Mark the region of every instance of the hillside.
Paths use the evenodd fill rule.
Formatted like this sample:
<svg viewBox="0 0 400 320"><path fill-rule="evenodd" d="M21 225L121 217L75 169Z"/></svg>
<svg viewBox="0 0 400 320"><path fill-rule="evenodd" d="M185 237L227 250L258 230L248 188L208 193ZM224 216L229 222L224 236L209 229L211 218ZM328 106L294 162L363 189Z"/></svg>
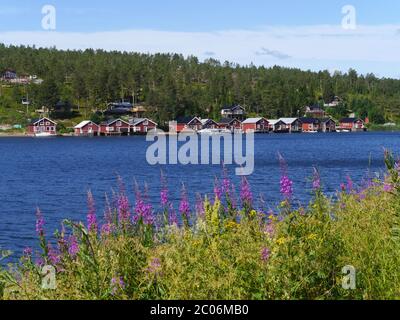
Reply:
<svg viewBox="0 0 400 320"><path fill-rule="evenodd" d="M175 54L159 54L153 55L123 52L110 52L90 50L82 51L65 51L28 47L20 47L0 45L0 70L13 69L19 74L37 75L45 81L41 84L2 86L0 93L0 123L22 121L29 116L34 116L34 110L43 106L51 107L59 100L73 104L78 113L72 116L78 119L89 116L93 111L104 109L107 103L122 98L132 99L133 95L136 102L149 106L149 113L157 122L161 123L177 116L195 115L219 118L219 109L225 105L240 104L245 106L250 114L261 114L269 118L297 115L307 105L318 103L329 102L337 95L344 100L342 107L329 111L334 117L345 116L351 111L364 118L368 116L373 123L400 122L400 80L390 79L380 79L371 74L365 76L357 74L356 70L350 70L344 74L338 72L332 75L327 71L315 72L279 67L270 68L250 66L241 66L226 62L224 63L211 59L201 63L196 57L185 57ZM20 101L28 94L32 104L27 114Z"/></svg>

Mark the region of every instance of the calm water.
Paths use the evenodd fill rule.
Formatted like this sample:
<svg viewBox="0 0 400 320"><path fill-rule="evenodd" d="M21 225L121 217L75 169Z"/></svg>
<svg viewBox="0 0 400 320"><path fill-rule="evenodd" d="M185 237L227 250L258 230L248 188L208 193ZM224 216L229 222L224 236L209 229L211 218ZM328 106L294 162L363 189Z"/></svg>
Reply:
<svg viewBox="0 0 400 320"><path fill-rule="evenodd" d="M84 220L86 212L86 192L90 188L94 196L99 213L102 213L106 193L110 194L112 188L117 188L116 176L121 175L132 195L134 178L141 184L147 182L149 189L149 196L156 207L159 201L160 167L149 166L144 158L148 144L143 137L121 137L119 138L57 138L43 139L21 138L0 138L0 247L13 250L16 259L26 246L35 246L35 208L39 207L46 218L48 234L58 227L63 219ZM356 181L360 181L367 171L378 172L384 168L382 153L384 147L389 148L398 154L400 149L400 133L359 133L361 134L273 135L256 135L255 166L255 173L249 178L255 195L263 194L268 206L274 208L279 199L279 165L277 159L277 152L281 152L288 162L290 176L294 180L295 197L306 203L310 195L310 178L313 164L320 169L325 191L333 195L348 174ZM178 202L181 183L185 183L193 200L196 192L204 194L212 192L214 177L221 174L221 166L179 166L163 166L163 171L167 174L173 199ZM232 172L235 167L227 168Z"/></svg>

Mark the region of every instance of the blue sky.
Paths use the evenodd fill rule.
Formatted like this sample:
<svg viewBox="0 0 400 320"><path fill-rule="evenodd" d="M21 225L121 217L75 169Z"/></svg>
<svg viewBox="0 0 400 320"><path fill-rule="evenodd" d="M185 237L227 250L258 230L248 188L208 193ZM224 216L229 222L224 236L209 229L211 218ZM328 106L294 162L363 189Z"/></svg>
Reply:
<svg viewBox="0 0 400 320"><path fill-rule="evenodd" d="M116 0L112 1L74 0L65 1L55 0L42 1L34 0L0 0L0 42L12 44L35 44L41 46L56 46L63 49L68 48L83 49L87 47L148 52L178 52L186 55L193 54L203 59L211 56L223 60L229 60L243 64L272 65L276 64L315 70L323 69L344 71L349 67L354 67L362 73L374 72L381 76L400 77L400 58L396 58L400 52L400 1L396 0L249 0L213 0L191 1L187 0L141 1ZM41 26L42 15L41 10L47 3L55 6L56 10L56 31L44 31ZM352 5L356 8L357 30L342 30L341 23L343 18L342 9L344 5Z"/></svg>

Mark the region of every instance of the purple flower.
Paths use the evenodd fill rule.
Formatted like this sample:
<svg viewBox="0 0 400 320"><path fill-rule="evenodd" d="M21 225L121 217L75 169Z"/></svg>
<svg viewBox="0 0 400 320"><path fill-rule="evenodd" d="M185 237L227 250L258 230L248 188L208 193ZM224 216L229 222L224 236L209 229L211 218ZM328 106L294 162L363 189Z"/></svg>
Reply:
<svg viewBox="0 0 400 320"><path fill-rule="evenodd" d="M272 238L274 236L275 232L275 228L273 224L271 223L269 223L265 225L264 232L270 236Z"/></svg>
<svg viewBox="0 0 400 320"><path fill-rule="evenodd" d="M118 291L124 290L126 286L124 281L123 277L119 276L115 277L114 276L111 280L111 284L112 294L113 295L117 294Z"/></svg>
<svg viewBox="0 0 400 320"><path fill-rule="evenodd" d="M202 198L200 194L197 194L196 200L196 204L195 207L196 213L199 217L203 217L205 212L204 211L204 203Z"/></svg>
<svg viewBox="0 0 400 320"><path fill-rule="evenodd" d="M33 249L29 247L25 248L23 251L23 255L27 257L31 257L33 253Z"/></svg>
<svg viewBox="0 0 400 320"><path fill-rule="evenodd" d="M164 176L162 172L161 173L161 182L162 188L160 193L161 203L162 207L167 207L168 203L169 203L168 194L168 190L166 177Z"/></svg>
<svg viewBox="0 0 400 320"><path fill-rule="evenodd" d="M174 225L178 226L178 218L176 214L175 210L172 206L171 204L170 208L168 220L169 220L169 223L171 226Z"/></svg>
<svg viewBox="0 0 400 320"><path fill-rule="evenodd" d="M159 275L161 271L162 266L161 264L161 260L158 258L153 258L150 263L146 270L148 273L156 275Z"/></svg>
<svg viewBox="0 0 400 320"><path fill-rule="evenodd" d="M185 186L183 184L181 194L181 199L179 207L179 211L183 218L184 217L185 219L189 219L190 210L190 206L188 200Z"/></svg>
<svg viewBox="0 0 400 320"><path fill-rule="evenodd" d="M43 237L44 235L44 226L45 222L42 214L39 208L37 208L36 217L36 231L40 237Z"/></svg>
<svg viewBox="0 0 400 320"><path fill-rule="evenodd" d="M214 187L214 194L216 199L220 200L222 197L222 191L219 185L219 182L217 178L215 178Z"/></svg>
<svg viewBox="0 0 400 320"><path fill-rule="evenodd" d="M79 251L79 245L77 239L74 235L71 235L68 240L68 251L69 255L74 259Z"/></svg>
<svg viewBox="0 0 400 320"><path fill-rule="evenodd" d="M288 200L292 197L293 193L293 183L289 178L287 172L288 172L287 167L286 161L284 159L281 154L278 154L281 169L280 190L281 194L283 195L286 200Z"/></svg>
<svg viewBox="0 0 400 320"><path fill-rule="evenodd" d="M280 191L281 193L284 197L287 200L291 198L293 194L293 182L285 175L284 174L281 178L280 183Z"/></svg>
<svg viewBox="0 0 400 320"><path fill-rule="evenodd" d="M253 197L249 183L246 177L242 177L241 183L240 196L241 201L243 206L250 206L252 205Z"/></svg>
<svg viewBox="0 0 400 320"><path fill-rule="evenodd" d="M48 248L48 254L49 262L54 266L55 266L60 263L61 259L60 255L49 243Z"/></svg>
<svg viewBox="0 0 400 320"><path fill-rule="evenodd" d="M89 190L87 199L88 203L88 208L89 210L87 216L87 227L89 232L97 232L98 229L97 224L97 220L95 208L94 200L91 192Z"/></svg>
<svg viewBox="0 0 400 320"><path fill-rule="evenodd" d="M348 176L346 177L347 183L346 188L347 186L347 191L349 194L353 191L354 187L353 181L352 180L350 176Z"/></svg>
<svg viewBox="0 0 400 320"><path fill-rule="evenodd" d="M120 194L117 199L117 205L118 219L121 224L126 224L130 219L130 214L131 216L130 210L130 206L128 197L124 194Z"/></svg>
<svg viewBox="0 0 400 320"><path fill-rule="evenodd" d="M263 248L261 251L261 258L262 262L266 263L269 259L271 254L270 250L267 248Z"/></svg>
<svg viewBox="0 0 400 320"><path fill-rule="evenodd" d="M385 192L389 193L393 192L394 188L392 184L385 182L383 188Z"/></svg>
<svg viewBox="0 0 400 320"><path fill-rule="evenodd" d="M145 202L141 194L138 186L136 184L136 194L135 213L134 222L136 223L142 220L145 225L153 225L155 220L153 213L153 209L151 205Z"/></svg>
<svg viewBox="0 0 400 320"><path fill-rule="evenodd" d="M321 188L321 181L319 171L315 168L314 167L313 176L313 182L312 180L313 190L315 191L319 191Z"/></svg>

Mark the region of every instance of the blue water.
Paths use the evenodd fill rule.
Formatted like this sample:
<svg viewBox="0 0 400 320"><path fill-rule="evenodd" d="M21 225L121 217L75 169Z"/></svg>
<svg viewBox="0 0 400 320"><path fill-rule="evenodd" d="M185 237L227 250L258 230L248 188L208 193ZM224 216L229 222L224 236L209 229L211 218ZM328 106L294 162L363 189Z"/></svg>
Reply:
<svg viewBox="0 0 400 320"><path fill-rule="evenodd" d="M151 166L147 164L145 155L148 144L143 137L116 137L114 138L54 138L44 139L22 138L0 138L0 248L14 250L14 254L11 260L15 261L26 246L36 246L35 227L35 209L39 206L46 219L47 233L52 233L60 224L63 219L84 220L86 213L86 192L90 189L95 197L98 213L102 214L106 194L117 188L117 175L122 177L133 200L133 191L134 179L140 184L148 183L148 196L156 208L159 202L160 166ZM267 207L275 208L280 199L279 190L280 171L277 156L278 151L286 158L289 168L289 174L294 183L295 197L306 203L310 197L312 167L317 166L321 173L324 190L332 196L349 174L355 182L360 182L368 170L373 173L384 170L383 155L383 148L389 148L398 154L400 149L400 133L373 133L339 134L324 134L262 135L256 136L255 146L255 171L249 178L255 196L263 195ZM190 197L194 199L196 193L206 194L212 192L214 178L221 175L221 167L208 165L171 165L162 167L168 178L172 200L177 204L179 200L181 182L186 184ZM227 167L232 174L236 165Z"/></svg>

